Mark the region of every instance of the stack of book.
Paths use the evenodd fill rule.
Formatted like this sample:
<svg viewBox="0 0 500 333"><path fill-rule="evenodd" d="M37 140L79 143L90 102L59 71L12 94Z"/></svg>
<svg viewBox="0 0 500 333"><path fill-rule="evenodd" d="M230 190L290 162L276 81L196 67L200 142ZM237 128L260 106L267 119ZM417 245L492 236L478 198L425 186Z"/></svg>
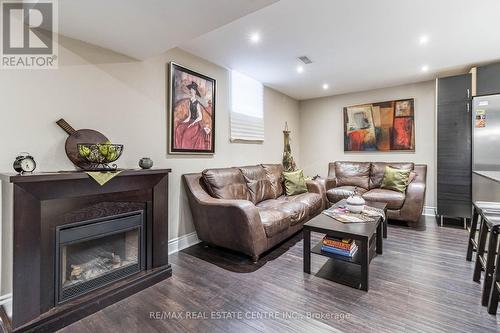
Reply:
<svg viewBox="0 0 500 333"><path fill-rule="evenodd" d="M351 239L334 238L334 237L325 236L322 241L321 250L327 252L336 254L348 257L353 257L356 252L358 248L355 242Z"/></svg>

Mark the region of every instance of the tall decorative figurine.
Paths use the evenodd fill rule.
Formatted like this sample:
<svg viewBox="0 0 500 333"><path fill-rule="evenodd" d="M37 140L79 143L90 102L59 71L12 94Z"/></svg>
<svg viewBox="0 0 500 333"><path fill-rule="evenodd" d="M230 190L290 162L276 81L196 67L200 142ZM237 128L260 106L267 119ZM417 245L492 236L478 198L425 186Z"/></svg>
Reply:
<svg viewBox="0 0 500 333"><path fill-rule="evenodd" d="M285 122L285 128L283 132L284 136L284 150L282 163L285 171L290 172L288 171L293 171L296 169L296 165L292 155L291 153L290 140L290 132L288 128L287 122Z"/></svg>

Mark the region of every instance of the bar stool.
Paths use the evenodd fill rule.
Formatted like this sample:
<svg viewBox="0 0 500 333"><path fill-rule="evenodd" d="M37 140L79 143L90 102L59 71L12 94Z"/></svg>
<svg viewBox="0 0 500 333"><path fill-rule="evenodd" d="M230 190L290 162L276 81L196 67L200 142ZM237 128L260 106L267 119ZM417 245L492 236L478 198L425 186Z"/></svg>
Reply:
<svg viewBox="0 0 500 333"><path fill-rule="evenodd" d="M484 208L481 213L481 222L477 252L473 278L474 282L480 282L481 270L485 270L485 276L483 285L482 300L482 305L487 306L489 300L495 266L495 257L497 252L498 242L498 235L500 231L500 214L488 214ZM488 239L488 251L485 259L485 248L487 237Z"/></svg>
<svg viewBox="0 0 500 333"><path fill-rule="evenodd" d="M473 209L472 213L471 224L469 232L468 245L466 257L467 262L472 260L472 255L473 251L477 251L478 244L475 239L475 234L476 236L478 221L480 224L481 215L483 210L487 210L489 212L496 212L500 213L500 202L495 202L477 201L473 203Z"/></svg>
<svg viewBox="0 0 500 333"><path fill-rule="evenodd" d="M495 265L495 269L492 281L491 289L489 297L488 306L488 313L496 315L500 296L500 255L497 255L496 263Z"/></svg>

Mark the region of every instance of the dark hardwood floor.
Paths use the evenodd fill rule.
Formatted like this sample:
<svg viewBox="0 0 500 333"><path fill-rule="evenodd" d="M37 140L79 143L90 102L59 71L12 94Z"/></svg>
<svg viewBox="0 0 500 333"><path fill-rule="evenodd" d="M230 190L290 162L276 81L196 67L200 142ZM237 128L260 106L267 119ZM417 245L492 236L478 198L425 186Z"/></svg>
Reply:
<svg viewBox="0 0 500 333"><path fill-rule="evenodd" d="M500 319L488 314L486 308L481 305L481 286L472 281L473 262L465 261L467 231L457 228L439 228L433 218L427 217L418 230L389 224L388 239L384 239L384 254L374 258L370 265L370 289L367 293L315 276L320 271L328 271L327 257L312 255L312 276L302 272L302 243L300 234L268 254L257 264L251 264L247 258L215 249L197 245L171 256L173 277L128 298L67 327L59 332L253 332L500 332ZM192 317L215 315L233 316L233 319L204 319ZM174 317L173 311L181 318L166 319L168 314ZM313 234L316 241L321 235ZM269 318L254 318L261 315Z"/></svg>

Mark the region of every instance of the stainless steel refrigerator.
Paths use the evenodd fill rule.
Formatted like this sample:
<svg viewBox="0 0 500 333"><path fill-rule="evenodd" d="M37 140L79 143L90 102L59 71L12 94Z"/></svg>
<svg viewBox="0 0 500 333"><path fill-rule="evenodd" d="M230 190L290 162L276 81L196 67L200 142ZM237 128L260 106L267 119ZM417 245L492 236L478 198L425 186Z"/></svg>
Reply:
<svg viewBox="0 0 500 333"><path fill-rule="evenodd" d="M472 124L473 128L472 143L473 141L472 158L472 166L473 174L472 181L473 185L472 196L474 201L500 201L500 94L498 95L493 95L477 97L473 98L473 120Z"/></svg>

